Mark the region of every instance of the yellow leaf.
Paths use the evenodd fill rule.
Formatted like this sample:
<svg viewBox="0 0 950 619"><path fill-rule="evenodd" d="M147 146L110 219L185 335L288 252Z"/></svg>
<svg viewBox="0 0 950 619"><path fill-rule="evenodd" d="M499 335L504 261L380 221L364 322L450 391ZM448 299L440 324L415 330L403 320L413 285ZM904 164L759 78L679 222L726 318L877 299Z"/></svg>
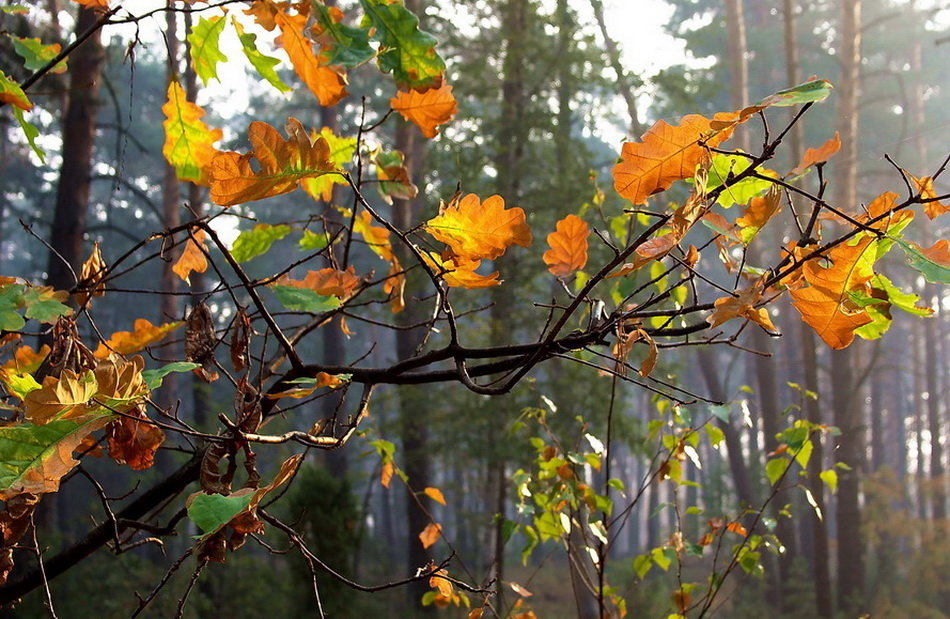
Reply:
<svg viewBox="0 0 950 619"><path fill-rule="evenodd" d="M441 525L436 523L430 523L425 528L418 536L424 548L428 549L438 541L441 536Z"/></svg>
<svg viewBox="0 0 950 619"><path fill-rule="evenodd" d="M161 107L166 119L163 123L165 141L162 152L169 164L175 168L177 176L180 180L207 186L211 180L208 168L215 155L219 152L212 144L222 138L222 130L209 128L201 119L206 114L202 108L187 100L185 93L180 84L174 80L169 83L166 103Z"/></svg>
<svg viewBox="0 0 950 619"><path fill-rule="evenodd" d="M430 587L438 590L441 595L447 598L451 598L454 593L454 586L452 582L446 578L448 575L446 569L440 569L430 576L429 583Z"/></svg>
<svg viewBox="0 0 950 619"><path fill-rule="evenodd" d="M548 266L549 272L558 277L564 277L584 267L587 261L588 239L590 232L586 223L576 215L570 214L556 223L556 231L547 236L547 242L551 249L547 250L543 255L543 260Z"/></svg>
<svg viewBox="0 0 950 619"><path fill-rule="evenodd" d="M373 224L373 220L369 212L364 210L360 212L354 220L354 232L361 235L369 248L384 260L391 262L394 260L394 256L389 238L390 234L389 230L381 226L377 226Z"/></svg>
<svg viewBox="0 0 950 619"><path fill-rule="evenodd" d="M185 283L190 283L190 273L195 272L202 273L206 271L208 264L204 253L202 250L206 236L204 229L196 229L186 243L181 255L178 260L172 268L173 272L181 278Z"/></svg>
<svg viewBox="0 0 950 619"><path fill-rule="evenodd" d="M623 145L620 162L613 167L614 187L620 195L634 204L643 204L651 195L669 188L673 182L694 176L697 165L707 156L707 148L699 143L704 139L707 146L715 147L729 137L731 129L717 130L712 128L709 119L699 115L689 115L682 118L679 126L671 125L662 120L653 125L642 137L640 142L628 142ZM735 117L735 114L721 113L713 117L717 120Z"/></svg>
<svg viewBox="0 0 950 619"><path fill-rule="evenodd" d="M424 260L437 275L441 276L448 286L471 289L485 288L502 284L498 278L499 274L497 271L487 275L480 275L474 271L482 264L480 260L466 260L462 258L449 256L440 256L432 252L422 251L422 256Z"/></svg>
<svg viewBox="0 0 950 619"><path fill-rule="evenodd" d="M179 321L160 325L153 325L148 319L135 319L132 331L121 331L113 333L107 342L99 344L94 354L98 358L106 358L113 352L122 355L126 355L140 351L146 347L162 339L173 330L185 324Z"/></svg>
<svg viewBox="0 0 950 619"><path fill-rule="evenodd" d="M313 43L305 34L308 19L306 15L296 15L292 16L280 11L273 15L274 21L281 31L281 35L276 41L287 53L295 72L318 99L321 106L330 107L346 96L346 77L336 70L322 63L324 56L317 57L313 51Z"/></svg>
<svg viewBox="0 0 950 619"><path fill-rule="evenodd" d="M323 127L319 134L327 143L330 154L329 160L338 168L350 163L356 148L357 138L337 137L329 127ZM315 199L331 202L333 198L334 185L346 185L346 180L342 175L334 174L324 174L324 175L308 178L302 181L302 188Z"/></svg>
<svg viewBox="0 0 950 619"><path fill-rule="evenodd" d="M442 87L430 89L421 94L415 90L405 91L400 91L390 102L391 107L406 119L419 127L426 138L434 138L438 133L437 127L450 121L457 112L458 107L450 86L443 83Z"/></svg>
<svg viewBox="0 0 950 619"><path fill-rule="evenodd" d="M425 229L435 238L449 245L454 255L467 260L494 259L504 254L507 248L514 244L527 247L531 244L532 238L530 229L527 225L524 211L520 208L505 209L504 201L500 196L494 195L482 202L476 194L468 194L463 198L454 201L436 217L428 221Z"/></svg>
<svg viewBox="0 0 950 619"><path fill-rule="evenodd" d="M36 425L43 425L55 419L68 419L81 417L90 411L89 401L97 394L97 384L92 372L85 372L81 376L69 370L64 370L59 378L48 376L44 378L41 388L33 390L24 399L23 404L26 419Z"/></svg>
<svg viewBox="0 0 950 619"><path fill-rule="evenodd" d="M438 488L432 487L428 487L423 491L426 496L428 496L437 502L443 505L446 505L446 502L442 493Z"/></svg>
<svg viewBox="0 0 950 619"><path fill-rule="evenodd" d="M95 379L96 388L95 397L111 408L124 412L137 405L150 392L141 374L144 367L144 360L139 354L127 360L120 356L114 354L99 360L93 372Z"/></svg>
<svg viewBox="0 0 950 619"><path fill-rule="evenodd" d="M256 120L249 125L249 138L253 152L242 155L236 152L219 152L213 159L210 167L212 179L211 186L211 197L217 205L226 206L267 198L292 191L305 179L336 171L327 142L322 136L311 137L299 121L289 117L285 129L289 139L283 139L275 128ZM260 171L255 171L251 160L256 160Z"/></svg>

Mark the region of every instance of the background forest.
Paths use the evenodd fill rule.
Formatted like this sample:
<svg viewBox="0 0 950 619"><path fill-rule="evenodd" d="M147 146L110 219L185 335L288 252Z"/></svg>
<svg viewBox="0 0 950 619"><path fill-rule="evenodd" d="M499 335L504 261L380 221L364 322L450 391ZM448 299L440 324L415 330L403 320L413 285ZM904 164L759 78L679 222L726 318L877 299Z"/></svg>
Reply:
<svg viewBox="0 0 950 619"><path fill-rule="evenodd" d="M755 326L716 328L685 346L662 343L649 379L636 376L645 353L635 348L629 380L618 380L589 367L611 362L610 354L550 358L507 394L490 398L450 383L381 386L346 449L311 450L296 477L268 510L295 530L321 562L366 591L318 569L314 578L326 616L475 616L487 592L493 599L481 616L595 617L599 601L584 588L585 577L610 583L611 616L668 617L691 608L690 592L723 570L704 535L729 548L752 531L761 539L737 560L711 608L693 609L684 616L755 617L945 617L950 607L946 397L950 390L950 297L892 253L881 259L908 300L881 339L857 339L848 349L831 350L799 319L787 295L769 307L781 338ZM83 264L96 242L109 265L149 235L201 216L209 201L205 187L179 181L163 156L166 92L172 78L208 113L203 122L222 130L222 149L246 150L249 123L258 119L280 128L287 118L365 141L360 152L385 173L364 192L384 213L415 213L403 231L430 217L456 192L503 196L506 203L529 210L535 245L494 260L508 286L460 292L472 314L458 324L467 339L497 346L535 339L554 300L580 288L593 271L556 280L542 267L543 233L571 212L607 239L629 238L642 222L615 190L611 175L623 142L640 137L656 120L738 109L816 75L837 88L790 129L769 168L788 171L839 132L842 149L826 163L801 172L800 184L855 212L884 191L907 192L898 167L926 177L944 163L950 142L950 6L930 0L668 0L643 3L666 20L663 35L643 32L633 0L404 0L438 42L458 109L432 140L388 110L393 81L368 62L349 70L349 97L332 107L317 106L285 59L272 67L267 81L247 66L234 30L223 35L217 76L195 71L192 28L222 11L197 3L101 30L71 54L65 72L45 74L30 91L42 162L8 108L0 110L0 271L69 291L76 280L63 263ZM197 570L192 537L201 533L182 508L190 489L147 514L157 528L115 538L112 552L99 552L0 611L6 618L51 616L75 617L176 616L293 617L315 615L313 567L275 525L220 563ZM174 474L198 438L169 434L148 470L138 472L90 455L36 514L36 539L47 557L72 546L134 493ZM411 355L430 297L410 275L403 314L392 315L385 300L336 316L300 344L300 355L331 366L386 366ZM96 328L106 337L145 317L156 325L184 320L205 291L220 290L226 274L193 272L187 285L170 268L180 248L138 247L143 265L114 281L96 307ZM4 2L0 16L0 71L22 83L35 67L24 68L17 36L67 44L99 18L93 10L59 0ZM233 207L214 221L217 233L229 247L260 221L310 225L319 217L345 223L358 206L344 185L328 185L322 202L299 191ZM219 412L235 409L233 385L184 372L166 375L157 402L203 432L217 432ZM288 270L306 249L326 247L326 234L314 226L312 236L278 235L242 266L255 281ZM560 478L570 481L583 470L567 526L531 502ZM767 126L753 119L729 147L753 153L801 110L776 107ZM752 267L770 265L791 237L767 227L740 260ZM676 473L658 472L667 420L701 431L677 448ZM285 407L315 421L349 404L337 391ZM379 590L447 557L456 588L442 589L427 578ZM634 290L662 278L662 269L646 268L620 282L603 302L612 307ZM259 450L258 465L268 481L300 446L290 442ZM387 269L369 240L347 256L360 272L382 277ZM149 348L150 360L179 360L188 344L180 332ZM211 328L222 331L241 318L236 302L209 302ZM948 234L946 217L923 221L910 239L926 247ZM809 421L807 473L790 437L798 419ZM687 200L693 186L681 182L652 203L672 207ZM590 264L604 264L612 250L591 235ZM136 16L165 3L115 2ZM274 33L257 28L257 46L270 55ZM608 537L595 525L612 508L617 519ZM279 415L267 429L274 435L298 427ZM713 244L702 268L722 275ZM720 203L738 212L743 202L726 190ZM349 163L356 140L333 145ZM596 565L598 544L611 548L607 565ZM16 569L34 566L37 558L24 550ZM326 1L351 15L360 3ZM71 166L86 151L91 173ZM934 196L949 193L945 177L936 179ZM740 328L718 345L695 345ZM96 341L90 325L78 322L79 331ZM717 172L725 180L741 157ZM594 303L584 321L598 320Z"/></svg>

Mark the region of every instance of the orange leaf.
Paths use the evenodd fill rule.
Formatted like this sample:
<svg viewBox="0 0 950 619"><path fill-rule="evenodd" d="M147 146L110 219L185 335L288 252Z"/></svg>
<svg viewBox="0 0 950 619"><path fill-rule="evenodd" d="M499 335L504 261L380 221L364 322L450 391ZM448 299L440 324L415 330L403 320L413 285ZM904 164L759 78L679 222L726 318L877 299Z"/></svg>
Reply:
<svg viewBox="0 0 950 619"><path fill-rule="evenodd" d="M49 345L44 344L38 351L34 351L32 347L28 345L18 347L13 353L13 357L0 367L4 372L21 373L31 373L38 369L50 351Z"/></svg>
<svg viewBox="0 0 950 619"><path fill-rule="evenodd" d="M390 234L389 230L381 226L377 226L373 224L373 219L368 211L362 210L354 220L354 232L360 234L370 249L384 260L391 262L394 260L394 256L389 238Z"/></svg>
<svg viewBox="0 0 950 619"><path fill-rule="evenodd" d="M670 125L661 119L642 136L641 142L628 142L623 145L621 161L613 167L614 187L620 195L634 204L643 204L651 195L669 188L673 182L694 176L697 166L707 154L707 149L698 143L705 138L707 146L716 146L728 138L731 130L719 131L712 128L709 119L699 115L689 115L682 118L679 126ZM735 114L716 114L715 119L730 118Z"/></svg>
<svg viewBox="0 0 950 619"><path fill-rule="evenodd" d="M837 246L829 252L826 259L816 257L809 260L802 266L802 273L809 286L791 291L793 304L801 314L804 321L814 329L821 339L834 349L844 349L854 340L854 330L873 321L866 311L852 306L848 292L866 284L874 274L860 259L872 244L872 237L865 236L854 244L845 243ZM824 267L823 262L830 262L830 266Z"/></svg>
<svg viewBox="0 0 950 619"><path fill-rule="evenodd" d="M428 549L438 541L441 536L441 525L436 523L430 523L425 528L418 536L424 548Z"/></svg>
<svg viewBox="0 0 950 619"><path fill-rule="evenodd" d="M90 400L97 394L97 385L91 372L86 372L80 375L70 370L64 370L60 377L47 376L43 380L41 388L33 390L25 396L23 403L26 419L35 425L44 425L55 419L74 419L86 415L94 405L89 405Z"/></svg>
<svg viewBox="0 0 950 619"><path fill-rule="evenodd" d="M748 244L775 214L781 210L781 194L777 185L772 185L766 193L762 196L753 197L748 206L741 217L737 218L736 225L740 227L738 234L744 243Z"/></svg>
<svg viewBox="0 0 950 619"><path fill-rule="evenodd" d="M938 196L933 187L933 178L929 177L919 177L909 176L914 185L919 192L922 199L934 199ZM950 209L950 205L942 203L938 201L925 202L923 206L924 211L928 218L932 220L941 215L947 213Z"/></svg>
<svg viewBox="0 0 950 619"><path fill-rule="evenodd" d="M389 488L392 477L395 471L395 466L391 460L386 460L381 467L380 476L380 482L383 487Z"/></svg>
<svg viewBox="0 0 950 619"><path fill-rule="evenodd" d="M446 505L446 502L442 493L438 488L432 487L428 487L423 491L426 496L428 496L437 502L443 505Z"/></svg>
<svg viewBox="0 0 950 619"><path fill-rule="evenodd" d="M914 243L910 243L923 255L931 261L950 269L950 242L946 239L940 239L931 247L925 249Z"/></svg>
<svg viewBox="0 0 950 619"><path fill-rule="evenodd" d="M527 248L532 242L531 229L527 226L524 210L518 207L505 210L504 199L494 194L482 202L476 194L468 194L463 198L453 201L436 217L428 221L424 229L437 239L449 245L455 255L466 260L494 259L504 254L507 248L514 244Z"/></svg>
<svg viewBox="0 0 950 619"><path fill-rule="evenodd" d="M764 308L755 307L761 300L763 293L760 280L743 290L736 296L723 297L715 301L715 312L707 318L707 322L713 327L735 318L741 317L751 320L768 332L776 332L777 330L770 318L768 311Z"/></svg>
<svg viewBox="0 0 950 619"><path fill-rule="evenodd" d="M294 118L288 118L285 129L289 139L283 139L277 130L266 123L255 121L249 125L249 138L254 152L242 155L231 151L218 153L211 162L211 198L222 207L274 196L293 191L302 180L336 171L327 142L322 136L309 134L300 122ZM252 159L258 161L259 171L255 171L252 165Z"/></svg>
<svg viewBox="0 0 950 619"><path fill-rule="evenodd" d="M195 272L202 273L206 271L208 264L204 252L202 251L207 233L202 229L196 229L186 243L181 255L178 260L172 268L173 272L179 276L183 281L190 284L190 273Z"/></svg>
<svg viewBox="0 0 950 619"><path fill-rule="evenodd" d="M326 387L334 389L348 382L339 376L326 373L327 372L318 372L314 377L314 383L308 383L303 387L296 387L286 390L265 395L264 397L268 399L278 399L284 397L289 397L297 399L302 399L312 394L318 389Z"/></svg>
<svg viewBox="0 0 950 619"><path fill-rule="evenodd" d="M439 569L429 578L429 586L435 589L438 589L439 593L446 598L451 598L454 593L454 585L447 577L448 575L446 569Z"/></svg>
<svg viewBox="0 0 950 619"><path fill-rule="evenodd" d="M346 77L333 68L321 63L324 56L317 57L313 51L313 42L304 34L308 19L306 15L299 15L290 16L281 11L273 15L274 21L281 31L281 35L275 42L285 49L296 73L318 99L321 106L328 107L332 106L346 96Z"/></svg>
<svg viewBox="0 0 950 619"><path fill-rule="evenodd" d="M805 153L800 163L793 169L791 173L797 175L803 172L809 167L827 161L840 150L841 144L839 132L836 131L834 137L830 139L818 148L808 148Z"/></svg>
<svg viewBox="0 0 950 619"><path fill-rule="evenodd" d="M481 260L466 260L460 257L440 256L432 252L422 251L422 256L425 262L435 271L436 275L440 275L448 286L470 289L482 288L500 285L499 275L497 271L485 276L475 272L480 265Z"/></svg>
<svg viewBox="0 0 950 619"><path fill-rule="evenodd" d="M142 350L146 347L162 339L173 330L183 325L181 321L159 325L152 325L147 319L135 319L132 331L121 331L113 333L107 342L99 344L94 354L98 358L106 358L113 352L123 355L134 353Z"/></svg>
<svg viewBox="0 0 950 619"><path fill-rule="evenodd" d="M388 276L383 285L383 291L390 296L390 306L392 314L399 313L405 309L405 300L404 296L406 284L406 277L400 264L394 256Z"/></svg>
<svg viewBox="0 0 950 619"><path fill-rule="evenodd" d="M575 215L571 214L556 223L556 231L547 236L547 241L551 249L547 250L543 255L544 262L549 265L548 270L557 277L564 277L584 267L587 261L588 239L590 232L586 223Z"/></svg>
<svg viewBox="0 0 950 619"><path fill-rule="evenodd" d="M80 278L78 284L79 291L75 295L80 306L85 306L87 301L92 297L99 297L105 294L105 284L102 280L108 267L102 257L99 243L95 241L90 257L83 263Z"/></svg>
<svg viewBox="0 0 950 619"><path fill-rule="evenodd" d="M726 527L727 530L736 534L744 537L748 535L748 531L741 523L735 522L730 522Z"/></svg>
<svg viewBox="0 0 950 619"><path fill-rule="evenodd" d="M74 0L76 3L88 8L97 9L101 9L108 10L109 6L108 4L108 0Z"/></svg>
<svg viewBox="0 0 950 619"><path fill-rule="evenodd" d="M414 90L398 92L396 96L390 102L392 109L398 112L407 120L415 124L419 127L426 138L434 138L438 133L437 127L450 121L458 111L457 103L452 92L452 87L444 84L440 87L431 89L421 93Z"/></svg>
<svg viewBox="0 0 950 619"><path fill-rule="evenodd" d="M314 271L309 271L303 280L294 280L284 276L277 280L274 284L312 290L321 296L334 296L344 300L350 298L361 281L356 275L354 266L350 266L346 271L337 270L330 267Z"/></svg>

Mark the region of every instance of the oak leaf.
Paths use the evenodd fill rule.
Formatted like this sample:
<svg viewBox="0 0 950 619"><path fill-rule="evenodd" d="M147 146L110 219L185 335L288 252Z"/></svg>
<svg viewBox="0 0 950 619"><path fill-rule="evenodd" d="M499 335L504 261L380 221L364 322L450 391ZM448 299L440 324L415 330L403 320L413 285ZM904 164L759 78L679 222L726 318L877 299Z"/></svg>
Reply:
<svg viewBox="0 0 950 619"><path fill-rule="evenodd" d="M210 182L209 165L219 151L212 145L223 137L221 129L212 129L203 122L204 109L187 100L186 95L178 81L174 80L169 83L166 103L161 107L165 118L163 124L165 139L162 152L169 164L174 167L178 178L183 181L188 181L207 186Z"/></svg>
<svg viewBox="0 0 950 619"><path fill-rule="evenodd" d="M206 232L202 229L196 229L192 233L186 243L178 260L172 267L172 271L187 283L190 283L190 276L192 272L202 273L207 270L208 264L203 250L206 237Z"/></svg>
<svg viewBox="0 0 950 619"><path fill-rule="evenodd" d="M945 204L935 199L939 196L934 190L932 177L916 177L909 175L915 187L920 194L921 199L928 200L932 200L923 204L924 211L928 218L932 220L950 211L950 204Z"/></svg>
<svg viewBox="0 0 950 619"><path fill-rule="evenodd" d="M422 250L422 257L436 275L441 277L449 287L454 287L470 289L477 289L499 285L503 282L498 279L499 275L497 271L487 275L482 275L475 272L481 264L481 260L470 260L449 254L442 255Z"/></svg>
<svg viewBox="0 0 950 619"><path fill-rule="evenodd" d="M90 403L98 391L98 386L93 373L88 371L81 374L65 369L60 377L48 376L44 378L41 388L32 391L24 397L23 405L26 419L34 425L43 425L58 419L68 419L86 416L96 405Z"/></svg>
<svg viewBox="0 0 950 619"><path fill-rule="evenodd" d="M450 85L444 84L438 88L433 88L421 93L414 90L400 91L390 102L391 107L408 121L418 126L425 137L430 139L435 137L438 133L438 126L450 122L459 109Z"/></svg>
<svg viewBox="0 0 950 619"><path fill-rule="evenodd" d="M564 277L584 267L587 261L588 239L590 231L587 225L580 217L570 214L556 223L556 231L547 236L547 242L550 247L543 255L543 260L548 266L549 272L558 277Z"/></svg>
<svg viewBox="0 0 950 619"><path fill-rule="evenodd" d="M790 291L794 306L801 313L803 320L813 328L822 340L834 349L843 349L853 341L855 330L872 321L866 310L854 306L850 299L849 292L866 284L874 274L862 259L872 249L872 238L864 235L858 241L839 245L832 249L825 258L815 257L810 259L801 267L803 278L810 285Z"/></svg>
<svg viewBox="0 0 950 619"><path fill-rule="evenodd" d="M99 344L93 355L101 359L108 357L113 352L122 355L126 355L140 351L152 344L161 340L172 331L182 326L184 323L180 321L158 325L154 325L146 319L141 318L135 320L132 331L119 331L112 334L108 341Z"/></svg>
<svg viewBox="0 0 950 619"><path fill-rule="evenodd" d="M777 185L772 185L765 195L752 198L748 206L741 217L737 218L735 223L739 228L738 235L744 244L750 243L753 239L772 217L781 210L781 193Z"/></svg>
<svg viewBox="0 0 950 619"><path fill-rule="evenodd" d="M694 176L697 165L709 154L706 146L715 147L730 137L731 129L715 130L711 128L709 119L699 115L689 115L682 118L679 125L671 125L662 120L653 125L641 138L641 142L628 142L623 145L620 162L613 167L614 187L620 195L634 204L643 204L651 195L669 188L673 182ZM716 114L715 119L729 118L731 114ZM699 143L705 139L705 146Z"/></svg>
<svg viewBox="0 0 950 619"><path fill-rule="evenodd" d="M507 248L514 244L527 247L531 244L532 238L531 231L527 224L524 210L518 207L507 209L501 196L493 195L482 202L476 194L469 194L458 200L454 200L436 217L428 221L425 228L433 237L449 245L454 255L466 260L494 259L504 254Z"/></svg>
<svg viewBox="0 0 950 619"><path fill-rule="evenodd" d="M360 282L354 267L350 266L346 271L334 269L329 267L314 271L309 271L302 280L294 280L286 276L279 279L274 284L312 290L321 296L333 296L344 301L352 296Z"/></svg>
<svg viewBox="0 0 950 619"><path fill-rule="evenodd" d="M217 205L228 206L283 194L292 191L305 179L336 171L327 141L319 136L312 138L300 122L293 118L288 118L286 129L288 139L283 139L276 129L264 122L254 121L249 126L249 138L253 151L244 155L231 151L218 153L213 159L210 167L212 179L211 186L211 197ZM255 171L251 160L258 162L259 170Z"/></svg>
<svg viewBox="0 0 950 619"><path fill-rule="evenodd" d="M107 441L110 457L118 464L127 464L131 470L144 470L153 466L155 453L165 440L165 433L150 420L141 410L137 409L114 420L107 429Z"/></svg>
<svg viewBox="0 0 950 619"><path fill-rule="evenodd" d="M734 296L723 297L714 301L715 311L706 319L712 328L735 318L745 318L754 322L769 333L778 331L771 320L767 309L763 307L755 307L761 302L763 295L762 281L758 281L740 291Z"/></svg>
<svg viewBox="0 0 950 619"><path fill-rule="evenodd" d="M841 149L840 133L836 131L833 137L817 148L808 148L803 156L801 162L790 172L794 175L798 175L804 172L807 168L827 161Z"/></svg>
<svg viewBox="0 0 950 619"><path fill-rule="evenodd" d="M353 137L340 137L335 135L332 130L327 127L323 127L319 134L327 143L330 153L329 158L333 165L338 169L350 162L356 150L357 139ZM333 190L335 185L346 185L346 180L342 175L334 174L325 174L319 176L308 178L302 182L302 188L315 199L331 202L333 198Z"/></svg>
<svg viewBox="0 0 950 619"><path fill-rule="evenodd" d="M274 21L281 31L276 43L284 48L296 73L310 90L318 99L321 106L329 107L334 105L346 96L346 77L339 70L326 65L326 55L316 56L313 51L313 42L305 35L308 16L299 14L291 16L279 10L274 16Z"/></svg>

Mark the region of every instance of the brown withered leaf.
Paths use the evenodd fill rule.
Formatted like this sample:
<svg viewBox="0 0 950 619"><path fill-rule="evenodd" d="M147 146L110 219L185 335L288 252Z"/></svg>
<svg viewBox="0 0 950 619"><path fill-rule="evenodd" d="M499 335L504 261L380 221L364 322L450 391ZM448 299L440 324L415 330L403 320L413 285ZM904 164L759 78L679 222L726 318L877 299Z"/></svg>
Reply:
<svg viewBox="0 0 950 619"><path fill-rule="evenodd" d="M214 353L217 342L214 330L214 323L210 312L205 302L200 302L193 306L186 320L187 326L185 341L185 350L187 359L192 362L199 363L202 367L194 369L194 373L206 382L213 382L220 376L214 369Z"/></svg>
<svg viewBox="0 0 950 619"><path fill-rule="evenodd" d="M248 352L251 329L251 323L244 307L242 307L235 318L232 328L232 334L230 346L230 354L232 363L237 373L242 371L248 366Z"/></svg>
<svg viewBox="0 0 950 619"><path fill-rule="evenodd" d="M76 298L80 307L85 307L88 301L94 297L99 297L105 294L105 284L103 278L108 268L101 254L99 242L95 242L90 257L83 263L79 280L77 287Z"/></svg>
<svg viewBox="0 0 950 619"><path fill-rule="evenodd" d="M176 263L172 266L172 271L176 274L184 281L190 284L190 274L193 272L202 273L206 271L208 266L207 260L203 251L206 238L206 232L202 229L195 229L186 243L181 255Z"/></svg>
<svg viewBox="0 0 950 619"><path fill-rule="evenodd" d="M144 470L153 466L155 453L165 439L165 435L161 428L152 423L140 409L133 409L112 422L107 429L107 442L110 457L118 464L126 464L133 470Z"/></svg>
<svg viewBox="0 0 950 619"><path fill-rule="evenodd" d="M19 541L27 531L31 523L31 518L40 499L36 494L22 493L10 498L5 501L5 509L0 512L0 585L5 584L10 573L14 566L13 551Z"/></svg>

